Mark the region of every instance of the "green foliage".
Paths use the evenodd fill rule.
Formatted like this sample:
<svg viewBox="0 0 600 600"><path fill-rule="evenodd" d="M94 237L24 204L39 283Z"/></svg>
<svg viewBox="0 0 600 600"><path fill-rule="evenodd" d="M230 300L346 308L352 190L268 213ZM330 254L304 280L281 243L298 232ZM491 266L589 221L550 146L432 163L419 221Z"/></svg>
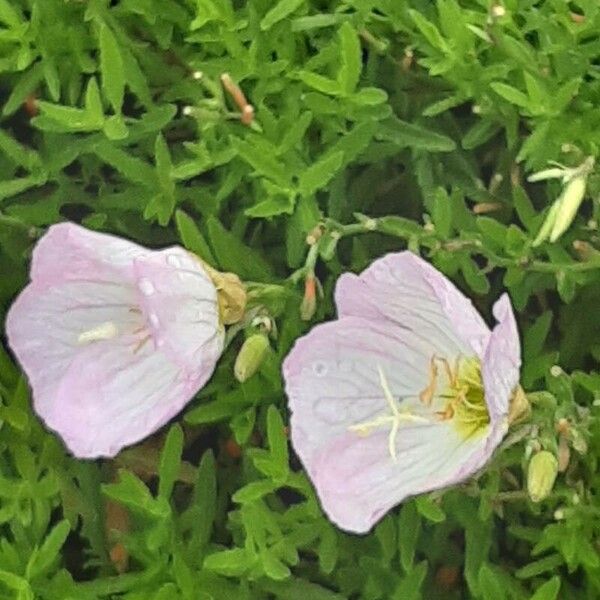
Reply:
<svg viewBox="0 0 600 600"><path fill-rule="evenodd" d="M45 227L66 218L158 248L178 242L216 268L235 272L248 283L252 315L267 313L274 319L270 353L257 374L240 384L233 377L233 364L243 336L233 337L211 380L173 426L111 461L75 461L33 413L27 385L10 355L0 345L0 598L55 600L298 599L304 600L458 598L526 600L587 599L600 597L599 402L600 178L590 173L585 199L568 231L554 243L532 244L562 187L558 181L527 182L527 177L555 160L575 168L598 153L600 123L598 118L600 9L595 1L371 0L119 0L0 0L0 315L26 283L31 248ZM341 272L361 269L385 252L406 248L419 252L456 282L488 319L493 301L506 289L516 307L523 344L522 384L533 403L532 418L512 428L501 450L484 472L457 488L416 498L391 511L368 536L347 536L328 522L288 442L280 363L295 339L310 327L299 315L305 276L315 272L323 288L312 323L334 317L332 289ZM539 504L530 503L525 486L529 456L540 449L569 456L550 496ZM227 72L255 109L251 122L219 80ZM114 506L128 515L125 523L112 523ZM129 557L118 569L115 547Z"/></svg>

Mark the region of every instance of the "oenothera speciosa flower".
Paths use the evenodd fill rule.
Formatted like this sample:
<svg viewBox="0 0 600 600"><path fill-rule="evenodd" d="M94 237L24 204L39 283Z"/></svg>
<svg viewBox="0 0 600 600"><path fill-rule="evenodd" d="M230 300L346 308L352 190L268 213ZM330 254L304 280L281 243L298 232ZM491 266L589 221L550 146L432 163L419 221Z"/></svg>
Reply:
<svg viewBox="0 0 600 600"><path fill-rule="evenodd" d="M31 281L11 307L6 324L9 343L27 375L33 391L34 408L49 427L60 435L75 456L85 458L115 455L121 448L139 441L167 422L188 402L210 377L223 348L224 324L237 319L243 311L244 290L236 276L218 273L179 246L153 251L110 235L92 232L73 224L60 224L51 227L35 246L31 268Z"/></svg>
<svg viewBox="0 0 600 600"><path fill-rule="evenodd" d="M286 359L283 369L291 411L291 432L293 444L315 486L325 513L344 530L360 533L368 531L390 508L409 496L448 486L464 480L484 465L507 432L512 399L525 400L519 384L520 346L516 323L508 296L504 295L492 308L498 323L491 331L467 298L442 274L410 251L379 258L360 275L343 274L335 291L338 320L316 326L309 334L298 340Z"/></svg>

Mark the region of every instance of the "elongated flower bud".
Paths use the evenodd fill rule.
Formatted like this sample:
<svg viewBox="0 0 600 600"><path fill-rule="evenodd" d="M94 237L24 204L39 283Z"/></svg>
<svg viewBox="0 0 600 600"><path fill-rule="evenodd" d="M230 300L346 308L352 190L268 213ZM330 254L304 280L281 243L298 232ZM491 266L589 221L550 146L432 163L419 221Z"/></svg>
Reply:
<svg viewBox="0 0 600 600"><path fill-rule="evenodd" d="M560 204L556 216L550 235L550 242L555 242L570 226L578 210L585 195L586 185L586 176L580 176L573 179L567 184L559 200Z"/></svg>
<svg viewBox="0 0 600 600"><path fill-rule="evenodd" d="M528 471L527 486L528 494L533 502L540 502L549 496L552 490L558 471L558 462L554 455L548 451L543 450L533 456L530 462Z"/></svg>
<svg viewBox="0 0 600 600"><path fill-rule="evenodd" d="M269 348L269 342L267 336L261 333L257 333L252 335L245 340L236 358L234 369L235 378L240 382L244 382L257 372L261 365Z"/></svg>
<svg viewBox="0 0 600 600"><path fill-rule="evenodd" d="M306 276L305 283L305 293L300 308L300 313L301 319L307 321L312 318L316 310L316 280L314 275L310 274Z"/></svg>

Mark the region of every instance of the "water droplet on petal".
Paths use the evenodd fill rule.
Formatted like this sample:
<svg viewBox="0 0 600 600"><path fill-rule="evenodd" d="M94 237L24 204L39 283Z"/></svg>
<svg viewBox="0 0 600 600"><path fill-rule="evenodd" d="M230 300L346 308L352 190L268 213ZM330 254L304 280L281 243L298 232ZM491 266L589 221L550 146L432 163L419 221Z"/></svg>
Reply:
<svg viewBox="0 0 600 600"><path fill-rule="evenodd" d="M177 255L173 254L169 254L166 259L167 263L171 266L175 268L177 268L181 267L181 261L179 257Z"/></svg>
<svg viewBox="0 0 600 600"><path fill-rule="evenodd" d="M150 280L144 278L139 281L138 286L143 295L149 296L153 294L155 290L154 286Z"/></svg>
<svg viewBox="0 0 600 600"><path fill-rule="evenodd" d="M325 376L328 370L328 367L326 363L322 361L316 361L318 362L314 362L312 367L313 369L314 374L318 376L319 377Z"/></svg>
<svg viewBox="0 0 600 600"><path fill-rule="evenodd" d="M151 313L149 316L150 323L156 328L158 328L160 324L159 318L156 313Z"/></svg>

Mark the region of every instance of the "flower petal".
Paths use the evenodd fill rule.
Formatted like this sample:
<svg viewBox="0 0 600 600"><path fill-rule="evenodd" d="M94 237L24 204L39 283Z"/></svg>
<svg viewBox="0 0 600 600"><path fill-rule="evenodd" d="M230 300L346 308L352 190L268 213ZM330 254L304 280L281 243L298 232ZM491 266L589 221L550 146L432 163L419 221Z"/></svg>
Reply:
<svg viewBox="0 0 600 600"><path fill-rule="evenodd" d="M486 399L492 422L506 419L508 413L510 398L519 382L521 361L521 354L519 336L516 322L508 294L504 294L495 304L493 308L493 313L498 322L491 335L483 358L482 373Z"/></svg>
<svg viewBox="0 0 600 600"><path fill-rule="evenodd" d="M446 277L425 261L410 251L389 254L375 261L359 275L343 274L337 284L335 297L339 316L355 315L376 320L388 319L400 326L435 339L438 353L446 353L448 357L459 354L482 356L490 334L489 329L470 301Z"/></svg>
<svg viewBox="0 0 600 600"><path fill-rule="evenodd" d="M105 280L114 281L120 274L124 280L130 275L134 258L147 255L153 252L136 244L112 235L92 231L72 223L61 223L50 227L36 245L32 255L31 274L32 281L51 284L67 279L71 280L88 279L92 273L95 280Z"/></svg>
<svg viewBox="0 0 600 600"><path fill-rule="evenodd" d="M143 310L156 345L169 355L171 359L191 374L202 368L205 362L212 369L223 348L224 331L219 322L219 314L216 288L199 261L194 259L188 252L177 246L136 259L134 267L139 295L139 303Z"/></svg>
<svg viewBox="0 0 600 600"><path fill-rule="evenodd" d="M328 517L342 529L356 533L366 533L389 510L407 497L460 482L478 470L489 458L495 446L489 447L486 437L477 437L465 440L459 436L448 422L437 422L430 425L406 426L399 430L397 440L397 461L392 460L388 452L388 434L383 429L364 438L348 433L334 439L321 447L314 463L313 478L322 506Z"/></svg>
<svg viewBox="0 0 600 600"><path fill-rule="evenodd" d="M108 282L80 281L70 281L51 287L38 283L33 283L26 287L12 305L7 315L6 328L9 344L27 374L32 387L36 410L43 415L54 402L54 396L62 376L76 355L82 348L79 339L81 335L109 323L114 325L118 333L131 332L141 325L140 316L131 310L137 303L133 287Z"/></svg>
<svg viewBox="0 0 600 600"><path fill-rule="evenodd" d="M154 349L151 342L134 353L131 346L120 341L116 343L107 341L87 346L75 358L64 373L52 402L41 415L49 427L59 433L75 456L82 458L112 457L122 448L143 439L163 425L179 412L211 374L212 370L207 369L196 379L187 379L178 366Z"/></svg>
<svg viewBox="0 0 600 600"><path fill-rule="evenodd" d="M415 397L427 385L429 361L435 349L428 340L414 336L410 330L370 321L357 317L346 317L339 320L317 326L308 334L298 340L284 361L283 370L291 414L291 430L293 445L310 475L314 473L314 458L321 453L322 448L341 435L346 435L349 427L390 412L380 381L378 369L382 369L394 397L413 396L413 402L418 402Z"/></svg>

